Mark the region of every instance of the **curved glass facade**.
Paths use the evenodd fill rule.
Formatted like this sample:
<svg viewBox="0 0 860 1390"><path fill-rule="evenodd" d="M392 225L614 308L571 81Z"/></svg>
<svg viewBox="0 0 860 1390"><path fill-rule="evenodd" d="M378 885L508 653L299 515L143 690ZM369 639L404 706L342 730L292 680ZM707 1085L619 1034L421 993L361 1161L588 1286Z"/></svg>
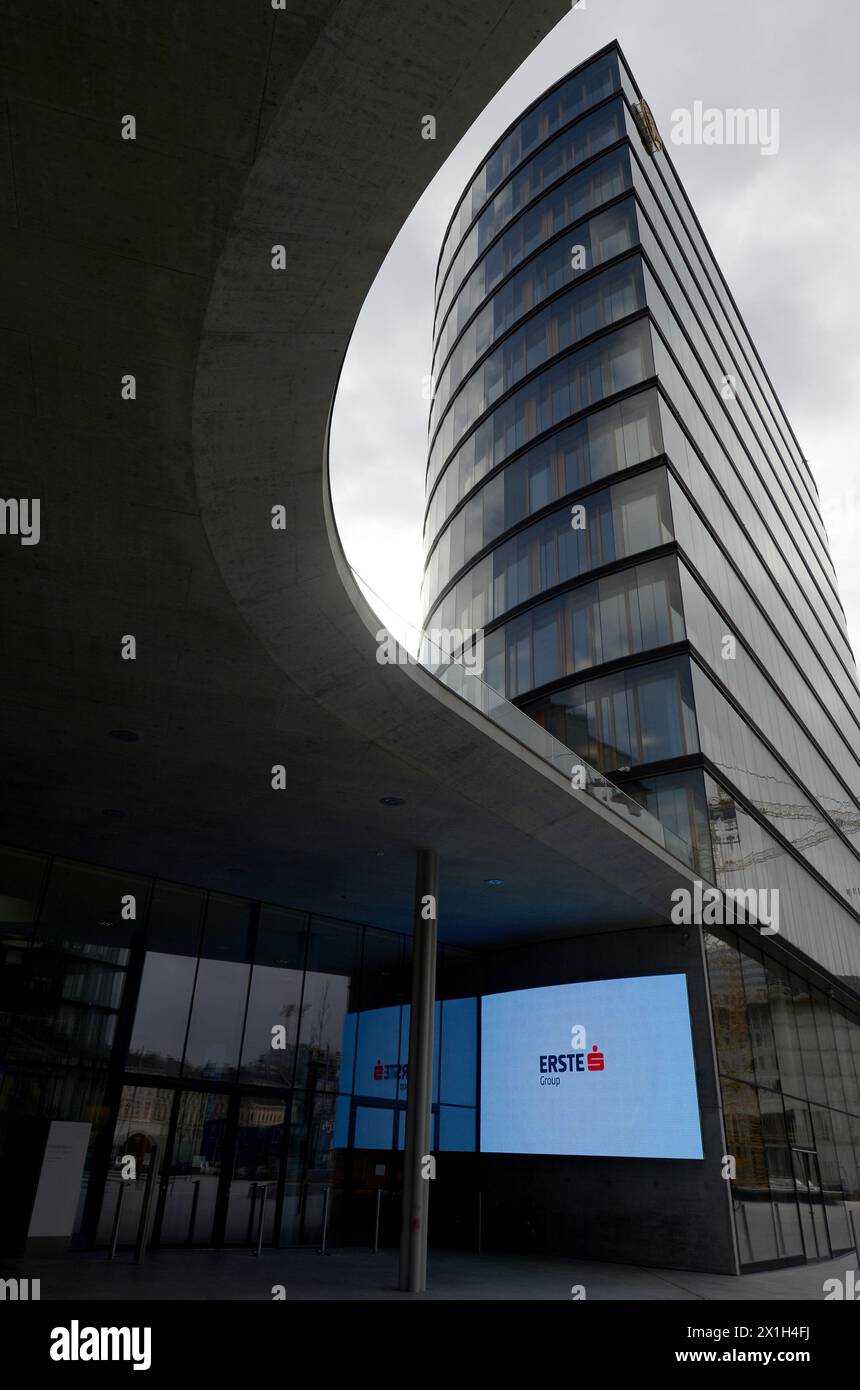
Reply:
<svg viewBox="0 0 860 1390"><path fill-rule="evenodd" d="M740 886L737 857L726 852L724 807L730 804L746 848L740 857L743 882L783 889L783 935L796 948L837 976L860 980L860 691L811 472L665 151L643 143L634 110L641 96L614 44L542 97L503 137L465 190L444 240L438 271L427 476L424 605L427 627L484 630L485 679L645 805L687 844L695 867L723 887Z"/></svg>

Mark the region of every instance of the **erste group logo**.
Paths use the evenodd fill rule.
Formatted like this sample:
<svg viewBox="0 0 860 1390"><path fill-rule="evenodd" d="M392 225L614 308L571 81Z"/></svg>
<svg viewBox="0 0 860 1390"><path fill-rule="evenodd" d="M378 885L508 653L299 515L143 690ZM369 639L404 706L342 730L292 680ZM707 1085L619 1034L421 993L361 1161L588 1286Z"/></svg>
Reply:
<svg viewBox="0 0 860 1390"><path fill-rule="evenodd" d="M398 1082L400 1091L406 1091L408 1076L408 1064L398 1063L383 1063L379 1057L372 1069L373 1082L394 1080Z"/></svg>
<svg viewBox="0 0 860 1390"><path fill-rule="evenodd" d="M602 1072L605 1068L605 1057L595 1042L589 1051L587 1047L586 1029L583 1025L575 1024L571 1027L570 1051L562 1053L544 1054L539 1057L540 1086L560 1086L562 1074L588 1072Z"/></svg>

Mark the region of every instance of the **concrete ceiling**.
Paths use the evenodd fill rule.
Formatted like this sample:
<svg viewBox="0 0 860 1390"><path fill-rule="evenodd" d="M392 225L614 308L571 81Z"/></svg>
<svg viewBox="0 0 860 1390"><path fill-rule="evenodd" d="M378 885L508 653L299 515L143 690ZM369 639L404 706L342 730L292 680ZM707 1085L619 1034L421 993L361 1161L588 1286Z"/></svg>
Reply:
<svg viewBox="0 0 860 1390"><path fill-rule="evenodd" d="M568 8L561 0L490 0L405 6L398 0L288 1L288 12L221 0L163 7L87 4L6 19L8 96L0 209L8 306L1 342L7 386L3 436L4 496L41 497L43 537L36 547L0 536L5 669L2 837L5 841L409 931L416 845L434 846L441 855L440 938L475 945L665 920L670 890L690 874L419 670L376 663L376 620L352 583L331 516L325 457L328 414L351 329L383 258L427 182L495 91ZM137 400L122 401L119 382L127 372L137 376ZM423 114L437 115L437 141L419 139ZM272 765L288 767L288 789L271 790ZM137 141L119 138L123 115L136 115ZM272 271L271 247L286 246L287 271ZM270 528L271 507L286 506L287 531ZM123 635L136 636L137 660L121 659ZM137 732L137 743L110 738L116 729Z"/></svg>

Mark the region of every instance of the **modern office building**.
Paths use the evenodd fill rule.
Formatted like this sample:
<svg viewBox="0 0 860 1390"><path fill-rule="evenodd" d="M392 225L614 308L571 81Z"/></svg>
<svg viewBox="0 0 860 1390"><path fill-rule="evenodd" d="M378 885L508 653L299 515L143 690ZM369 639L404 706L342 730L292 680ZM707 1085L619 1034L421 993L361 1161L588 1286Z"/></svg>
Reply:
<svg viewBox="0 0 860 1390"><path fill-rule="evenodd" d="M297 27L273 12L239 32L227 0L152 62L144 15L104 39L108 59L56 102L55 74L76 71L91 39L56 24L42 78L22 64L11 144L18 178L9 262L16 275L8 359L20 387L7 476L42 499L42 541L11 551L4 627L16 674L0 694L10 729L0 812L0 1260L21 1262L45 1248L130 1249L140 1232L163 1249L372 1243L397 1244L408 1162L432 1156L429 1241L735 1273L846 1251L860 1191L860 951L856 682L810 473L617 45L584 62L519 118L482 163L453 216L440 257L427 515L427 627L484 629L484 673L377 662L377 619L361 597L339 544L325 470L330 409L346 344L385 253L435 169L531 47L569 7L554 0L477 0L466 9L323 3ZM707 886L778 893L778 932L771 896L730 925L673 917L678 889L701 907ZM423 1044L429 1155L415 1150L411 1021L423 1007L435 1026ZM419 967L422 864L439 866L437 971ZM91 112L134 107L111 83L134 79L139 144L127 149ZM420 92L389 79L421 47ZM417 135L425 111L438 115L438 143ZM287 241L290 274L274 269L272 250ZM241 53L243 81L223 81Z"/></svg>
<svg viewBox="0 0 860 1390"><path fill-rule="evenodd" d="M465 188L445 235L437 272L426 518L425 627L483 632L484 679L659 818L674 853L719 887L773 892L781 936L841 983L860 984L860 695L814 479L625 60L613 45L547 91L501 138ZM855 1184L858 1114L856 1017L851 1052L844 1018L809 981L784 979L765 951L708 935L710 978L727 1120L752 1182L751 1134L759 1134L758 1179L765 1180L764 1153L776 1191L791 1187L790 1146L819 1155L794 1154L799 1191ZM800 1250L796 1219L784 1219L746 1245L747 1260ZM834 1215L831 1239L846 1239L842 1217ZM800 1087L799 1057L810 1058L806 1086ZM766 1008L765 970L771 970L771 1011ZM788 1029L774 1053L772 1027Z"/></svg>

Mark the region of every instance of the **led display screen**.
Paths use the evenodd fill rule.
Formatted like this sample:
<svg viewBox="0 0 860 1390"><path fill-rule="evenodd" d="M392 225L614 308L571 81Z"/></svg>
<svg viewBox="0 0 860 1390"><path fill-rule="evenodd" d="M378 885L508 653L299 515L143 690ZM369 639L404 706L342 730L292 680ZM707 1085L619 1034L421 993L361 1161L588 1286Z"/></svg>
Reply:
<svg viewBox="0 0 860 1390"><path fill-rule="evenodd" d="M683 973L563 984L483 996L481 1015L480 1148L486 1152L553 1155L623 1156L649 1158L699 1159L703 1157L686 981Z"/></svg>

